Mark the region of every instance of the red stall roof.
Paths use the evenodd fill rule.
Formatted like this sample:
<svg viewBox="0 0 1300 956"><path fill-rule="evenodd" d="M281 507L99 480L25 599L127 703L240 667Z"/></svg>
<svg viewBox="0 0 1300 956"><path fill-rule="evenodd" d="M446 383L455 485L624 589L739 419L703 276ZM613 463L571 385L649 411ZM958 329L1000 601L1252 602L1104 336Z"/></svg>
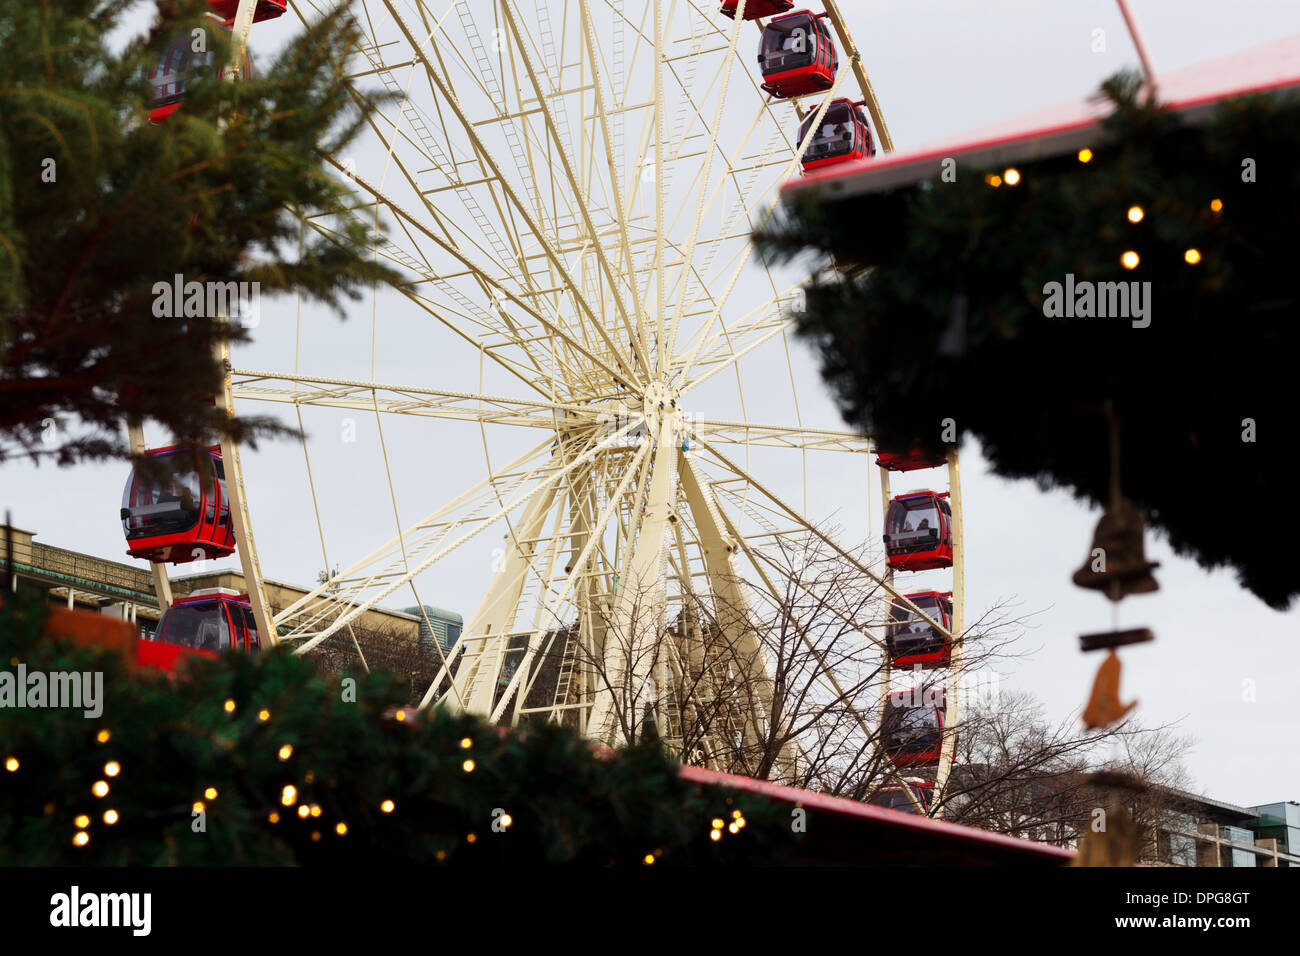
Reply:
<svg viewBox="0 0 1300 956"><path fill-rule="evenodd" d="M960 166L995 167L1067 154L1101 142L1099 124L1111 107L1105 100L1096 97L1078 100L985 128L942 143L880 155L875 158L839 164L789 181L782 191L786 196L814 188L836 198L881 191L935 178L944 158L958 158ZM1221 100L1248 94L1300 91L1300 34L1156 77L1158 99L1168 107L1182 112L1190 123L1208 118Z"/></svg>
<svg viewBox="0 0 1300 956"><path fill-rule="evenodd" d="M809 818L793 863L880 865L948 865L1057 866L1069 864L1076 857L1074 851L902 812L735 775L683 765L679 772L683 779L702 786L735 789L760 794L808 811Z"/></svg>

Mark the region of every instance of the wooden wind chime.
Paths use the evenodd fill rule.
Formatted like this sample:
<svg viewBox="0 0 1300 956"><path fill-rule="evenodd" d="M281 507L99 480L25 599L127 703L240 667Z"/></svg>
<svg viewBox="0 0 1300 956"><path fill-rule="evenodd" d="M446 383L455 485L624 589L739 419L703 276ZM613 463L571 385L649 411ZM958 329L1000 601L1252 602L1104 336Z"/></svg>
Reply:
<svg viewBox="0 0 1300 956"><path fill-rule="evenodd" d="M1114 413L1107 408L1110 444L1110 502L1095 530L1091 550L1083 565L1073 576L1074 583L1083 588L1101 591L1114 603L1129 595L1155 592L1159 586L1151 572L1159 563L1146 560L1144 549L1144 525L1138 507L1121 492L1119 424ZM1138 702L1121 704L1119 690L1121 666L1116 647L1155 640L1149 627L1081 635L1082 651L1109 650L1096 676L1091 695L1082 716L1087 729L1105 728L1122 719Z"/></svg>

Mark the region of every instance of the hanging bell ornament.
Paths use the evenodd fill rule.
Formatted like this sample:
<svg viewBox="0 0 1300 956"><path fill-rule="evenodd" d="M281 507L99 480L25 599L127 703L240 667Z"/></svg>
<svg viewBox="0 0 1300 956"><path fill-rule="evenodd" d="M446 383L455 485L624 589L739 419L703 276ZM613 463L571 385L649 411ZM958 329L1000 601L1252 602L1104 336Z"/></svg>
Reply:
<svg viewBox="0 0 1300 956"><path fill-rule="evenodd" d="M1102 591L1114 602L1128 595L1154 592L1160 587L1150 572L1160 564L1146 560L1144 550L1144 527L1139 510L1129 499L1121 497L1103 514L1096 528L1089 556L1073 576L1074 583L1080 587Z"/></svg>

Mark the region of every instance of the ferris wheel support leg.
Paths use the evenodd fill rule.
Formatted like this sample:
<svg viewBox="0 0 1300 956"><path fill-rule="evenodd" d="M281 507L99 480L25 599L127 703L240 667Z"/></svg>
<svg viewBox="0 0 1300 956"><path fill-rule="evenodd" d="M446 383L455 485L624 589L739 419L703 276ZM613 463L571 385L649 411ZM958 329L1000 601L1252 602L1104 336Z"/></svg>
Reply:
<svg viewBox="0 0 1300 956"><path fill-rule="evenodd" d="M778 730L769 726L774 708L773 686L742 582L736 569L734 556L739 548L736 537L694 460L685 452L679 452L681 458L682 490L693 515L715 604L714 612L725 643L743 668L746 702L743 741L746 748L761 748ZM797 743L793 739L783 742L773 764L784 779L794 779L798 773L800 753ZM760 565L755 562L756 571L767 580Z"/></svg>
<svg viewBox="0 0 1300 956"><path fill-rule="evenodd" d="M279 641L279 636L265 591L250 520L238 444L230 436L223 436L220 443L232 524L245 585L262 647L275 646ZM218 347L218 356L223 368L223 387L216 397L217 406L233 416L233 402L228 343L223 340Z"/></svg>
<svg viewBox="0 0 1300 956"><path fill-rule="evenodd" d="M167 610L173 604L173 596L165 563L151 561L150 566L154 591L160 612ZM142 454L146 448L142 424L137 423L128 423L129 444L132 454Z"/></svg>
<svg viewBox="0 0 1300 956"><path fill-rule="evenodd" d="M556 483L552 482L546 491L534 496L524 512L522 520L512 528L513 537L487 591L463 632L461 640L466 642L464 656L455 679L455 691L448 697L453 707L488 718L492 711L498 676L506 649L505 643L514 626L520 600L530 573L539 535L556 497Z"/></svg>
<svg viewBox="0 0 1300 956"><path fill-rule="evenodd" d="M934 799L937 817L943 816L942 797L951 769L957 744L957 730L960 720L960 708L959 685L962 677L964 617L964 549L959 465L957 449L953 447L949 452L949 498L952 514L953 542L953 563L952 626L953 644L948 671L952 677L945 691L944 742L936 775Z"/></svg>
<svg viewBox="0 0 1300 956"><path fill-rule="evenodd" d="M638 531L615 602L604 644L603 686L596 695L588 724L594 738L611 746L627 741L626 726L637 726L640 718L640 703L653 676L652 665L657 643L663 633L666 599L663 581L667 557L666 536L675 490L677 455L673 417L662 415L656 432L657 444L653 452L645 510L634 523ZM628 707L621 716L617 708Z"/></svg>

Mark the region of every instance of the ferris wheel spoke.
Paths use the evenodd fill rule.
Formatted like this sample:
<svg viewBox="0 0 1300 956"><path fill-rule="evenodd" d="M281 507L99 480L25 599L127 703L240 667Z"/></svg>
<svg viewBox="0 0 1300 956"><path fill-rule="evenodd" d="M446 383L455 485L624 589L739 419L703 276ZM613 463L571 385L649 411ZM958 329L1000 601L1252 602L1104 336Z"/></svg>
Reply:
<svg viewBox="0 0 1300 956"><path fill-rule="evenodd" d="M395 8L393 0L384 0L394 20L411 45L412 50L425 67L428 77L441 96L443 105L453 113L487 173L492 176L514 210L523 220L537 245L545 254L551 266L562 279L577 308L581 321L604 341L609 357L622 367L616 373L605 361L584 349L580 349L589 360L605 369L615 382L635 377L621 351L610 338L604 323L596 314L580 284L575 281L563 259L556 252L546 231L532 214L507 177L488 146L439 71L434 66L417 40L411 27ZM575 342L562 328L556 332L576 347ZM503 290L514 301L520 301L513 293ZM524 263L520 262L518 267L526 272Z"/></svg>
<svg viewBox="0 0 1300 956"><path fill-rule="evenodd" d="M413 525L366 558L328 580L276 616L276 621L292 624L291 638L307 638L294 653L305 653L419 575L435 563L540 494L554 494L554 486L581 464L581 459L558 465L551 463L488 478L450 504ZM630 425L595 446L602 451L624 438L635 425ZM522 456L510 468L520 467L548 447L548 440ZM325 617L331 608L342 611L326 624ZM496 506L503 496L506 503Z"/></svg>
<svg viewBox="0 0 1300 956"><path fill-rule="evenodd" d="M502 304L497 311L504 313L504 305L507 301L517 307L537 323L538 328L559 339L577 355L604 371L614 383L623 384L633 376L621 374L605 361L604 355L595 353L574 338L562 322L538 313L517 293L509 289L497 279L481 270L477 265L402 206L388 197L359 174L353 174L354 181L380 201L391 211L459 262L462 267L471 272L494 292ZM528 352L532 339L521 334L521 330L503 323L497 330L504 339ZM621 356L612 349L608 354L626 368ZM331 159L340 168L344 168L335 160Z"/></svg>
<svg viewBox="0 0 1300 956"><path fill-rule="evenodd" d="M906 607L922 622L935 628L937 632L952 640L956 637L950 630L916 605L902 593L895 589L887 578L880 575L858 557L835 541L833 537L810 521L780 498L747 470L733 461L708 441L701 439L700 443L713 457L717 462L757 491L800 529L800 534L818 539L838 555L842 560L882 588L894 601Z"/></svg>
<svg viewBox="0 0 1300 956"><path fill-rule="evenodd" d="M234 395L237 399L410 415L425 417L539 428L555 431L558 425L570 429L585 427L594 428L601 423L599 413L586 405L520 399L476 393L458 392L420 387L269 371L236 369L231 372Z"/></svg>

